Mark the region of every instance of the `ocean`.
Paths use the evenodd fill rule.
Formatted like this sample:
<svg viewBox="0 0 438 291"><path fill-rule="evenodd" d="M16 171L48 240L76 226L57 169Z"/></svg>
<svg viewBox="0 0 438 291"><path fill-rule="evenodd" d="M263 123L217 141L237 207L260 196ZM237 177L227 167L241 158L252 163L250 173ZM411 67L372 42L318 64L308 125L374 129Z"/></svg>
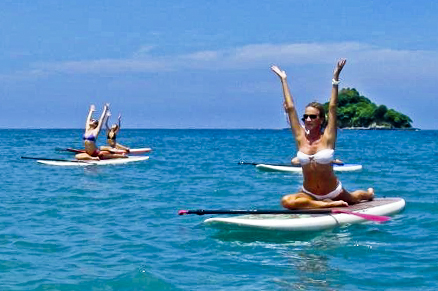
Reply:
<svg viewBox="0 0 438 291"><path fill-rule="evenodd" d="M61 150L68 147L82 148L81 129L1 129L0 134L0 224L0 290L228 290L438 290L438 206L438 131L381 131L339 130L336 157L348 163L363 164L362 171L337 173L345 188L352 190L374 187L377 197L400 197L406 200L406 209L384 224L369 223L352 225L314 233L260 232L218 230L202 223L206 217L193 215L177 216L178 210L206 208L281 209L279 202L282 195L295 192L302 183L302 175L257 171L253 165L239 165L238 161L286 163L297 153L290 130L205 130L122 129L118 137L118 142L133 147L151 147L150 160L119 165L79 167L59 167L40 164L33 160L23 160L21 156L70 159L73 155ZM105 143L103 134L98 142Z"/></svg>

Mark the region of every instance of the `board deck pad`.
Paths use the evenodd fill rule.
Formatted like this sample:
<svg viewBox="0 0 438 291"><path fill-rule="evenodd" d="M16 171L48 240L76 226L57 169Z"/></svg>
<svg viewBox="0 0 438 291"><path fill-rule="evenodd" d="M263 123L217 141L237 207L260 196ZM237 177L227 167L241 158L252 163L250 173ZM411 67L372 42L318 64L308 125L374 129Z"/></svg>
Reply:
<svg viewBox="0 0 438 291"><path fill-rule="evenodd" d="M292 231L303 231L301 232L324 230L347 224L361 223L367 221L363 218L353 215L340 213L338 214L261 214L243 215L231 217L215 217L207 219L204 222L209 225L216 227L232 227L241 228L264 229ZM397 213L403 210L405 206L405 201L400 198L376 198L372 201L368 201L345 207L329 208L351 211L368 214L379 215L389 215Z"/></svg>

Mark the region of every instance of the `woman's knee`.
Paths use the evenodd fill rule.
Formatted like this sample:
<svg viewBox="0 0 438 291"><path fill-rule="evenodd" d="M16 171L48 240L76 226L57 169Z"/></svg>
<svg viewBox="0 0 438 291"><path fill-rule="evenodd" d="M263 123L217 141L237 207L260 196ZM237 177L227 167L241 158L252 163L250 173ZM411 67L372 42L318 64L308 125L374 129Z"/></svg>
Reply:
<svg viewBox="0 0 438 291"><path fill-rule="evenodd" d="M302 195L296 194L290 194L282 197L281 201L281 205L286 208L292 209L297 208L301 208L305 207L309 204L310 200L309 198L301 196Z"/></svg>
<svg viewBox="0 0 438 291"><path fill-rule="evenodd" d="M82 160L90 158L90 156L86 153L80 153L75 155L75 159L80 160Z"/></svg>
<svg viewBox="0 0 438 291"><path fill-rule="evenodd" d="M286 195L282 197L281 200L281 205L284 207L288 208L288 206L293 198L289 197L293 195Z"/></svg>
<svg viewBox="0 0 438 291"><path fill-rule="evenodd" d="M340 201L341 200L345 201L350 204L355 204L360 202L364 200L368 200L372 199L372 195L373 196L370 192L362 190L356 190L352 192L349 192L344 189L344 192L338 197Z"/></svg>

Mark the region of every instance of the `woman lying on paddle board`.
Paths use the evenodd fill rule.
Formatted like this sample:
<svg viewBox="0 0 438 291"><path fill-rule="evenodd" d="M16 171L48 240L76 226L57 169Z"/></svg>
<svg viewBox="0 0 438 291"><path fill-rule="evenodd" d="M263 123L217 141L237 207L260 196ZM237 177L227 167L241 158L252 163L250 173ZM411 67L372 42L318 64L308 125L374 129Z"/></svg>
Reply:
<svg viewBox="0 0 438 291"><path fill-rule="evenodd" d="M357 203L362 200L372 200L374 196L374 191L371 187L367 191L361 190L357 190L353 192L348 192L343 186L334 173L332 165L337 132L336 118L336 113L338 98L338 93L339 75L347 60L339 60L335 69L332 84L332 91L329 106L328 121L325 120L325 112L323 106L317 102L313 102L307 105L302 119L305 127L301 127L292 97L288 87L286 73L276 66L271 67L272 71L280 77L284 96L284 106L285 110L288 115L289 121L298 149L297 157L302 167L304 181L302 189L298 193L286 195L282 198L281 202L284 207L289 209L306 208L318 208L344 206Z"/></svg>
<svg viewBox="0 0 438 291"><path fill-rule="evenodd" d="M95 110L95 106L91 104L89 112L87 116L85 131L83 137L84 143L85 153L80 153L75 156L77 160L95 160L117 158L122 158L127 156L123 154L113 154L107 151L101 151L97 148L96 143L97 138L104 120L108 111L109 105L105 104L102 114L99 120L92 119L92 116Z"/></svg>
<svg viewBox="0 0 438 291"><path fill-rule="evenodd" d="M107 142L109 146L101 146L100 148L101 150L110 151L115 149L124 151L129 154L129 148L122 145L116 142L116 136L120 129L121 123L121 116L119 113L118 119L118 123L114 124L110 127L109 128L108 121L111 115L110 111L108 111L106 120L107 138Z"/></svg>

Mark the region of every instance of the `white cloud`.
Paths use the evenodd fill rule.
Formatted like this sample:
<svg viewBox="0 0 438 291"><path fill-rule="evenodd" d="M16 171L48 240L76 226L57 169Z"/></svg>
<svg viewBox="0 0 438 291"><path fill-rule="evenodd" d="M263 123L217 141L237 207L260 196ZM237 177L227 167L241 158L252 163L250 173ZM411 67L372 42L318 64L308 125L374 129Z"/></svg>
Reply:
<svg viewBox="0 0 438 291"><path fill-rule="evenodd" d="M220 57L222 57L222 55L220 52L216 51L199 51L201 52L196 52L188 55L182 56L181 59L185 59L193 61L209 62L214 61L219 61Z"/></svg>
<svg viewBox="0 0 438 291"><path fill-rule="evenodd" d="M189 54L175 55L151 55L151 51L156 48L152 46L145 46L134 52L132 57L124 59L112 59L90 60L48 63L34 63L28 71L19 73L15 75L41 76L60 73L65 74L102 74L137 73L186 70L191 69L217 70L226 69L245 69L266 68L274 63L282 66L316 64L334 64L338 58L347 58L349 65L364 74L388 78L416 76L434 78L438 75L438 71L434 64L438 63L438 53L433 51L409 50L399 50L379 47L367 44L355 42L342 42L338 43L306 43L284 44L253 44L229 49L198 51Z"/></svg>
<svg viewBox="0 0 438 291"><path fill-rule="evenodd" d="M141 58L145 56L147 57L150 52L156 47L152 45L146 45L141 47L133 54L133 58Z"/></svg>
<svg viewBox="0 0 438 291"><path fill-rule="evenodd" d="M112 73L114 74L126 72L136 72L161 71L165 71L169 70L165 63L159 60L145 59L101 59L103 60L78 61L55 63L48 63L38 64L35 66L46 72L61 73L71 73L75 74L80 73Z"/></svg>

